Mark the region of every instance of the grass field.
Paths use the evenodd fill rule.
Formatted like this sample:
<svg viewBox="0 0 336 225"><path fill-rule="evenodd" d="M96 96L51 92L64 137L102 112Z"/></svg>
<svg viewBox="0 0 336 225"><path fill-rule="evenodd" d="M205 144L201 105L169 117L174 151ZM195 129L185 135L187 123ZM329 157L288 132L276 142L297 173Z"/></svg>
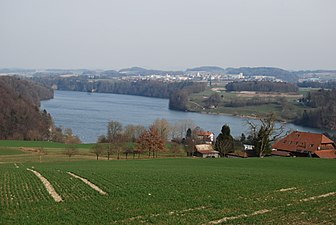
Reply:
<svg viewBox="0 0 336 225"><path fill-rule="evenodd" d="M26 154L25 152L20 150L6 147L0 147L0 156L5 155L3 156L12 155L17 155Z"/></svg>
<svg viewBox="0 0 336 225"><path fill-rule="evenodd" d="M218 223L233 224L334 224L336 208L336 160L330 160L299 158L203 159L185 158L176 159L159 159L96 161L92 160L81 161L37 163L12 163L0 164L0 224L147 224L214 224ZM62 196L63 201L58 203L53 200L37 177L25 168L32 168L48 179L55 189ZM70 176L67 172L71 172L90 181L109 194L101 195L90 187L80 180Z"/></svg>
<svg viewBox="0 0 336 225"><path fill-rule="evenodd" d="M0 163L18 163L41 162L71 161L85 160L92 159L96 159L96 157L91 151L93 144L80 144L74 145L77 147L78 153L70 158L64 154L66 146L65 144L45 141L30 141L8 140L0 140ZM175 151L170 150L172 144L168 143L165 151L158 153L158 157L162 158L173 157L183 157L187 155L184 150L181 146L179 150ZM126 159L126 155L121 150L119 157L121 159ZM117 159L117 153L115 150L110 157L112 159ZM104 154L99 157L99 160L107 160L107 156L108 155ZM145 153L140 156L140 158L148 158L147 153ZM133 154L128 155L128 159L133 159ZM41 148L45 151L40 155L39 150ZM133 143L128 143L128 145L135 144ZM136 155L135 158L139 158Z"/></svg>
<svg viewBox="0 0 336 225"><path fill-rule="evenodd" d="M65 148L67 144L54 142L42 141L24 141L14 140L16 141L10 140L0 140L0 147L16 147L37 148L41 147L46 148ZM75 145L77 148L84 149L89 149L91 148L93 144L77 144Z"/></svg>
<svg viewBox="0 0 336 225"><path fill-rule="evenodd" d="M249 116L253 117L258 116L264 116L270 113L274 113L278 120L290 121L294 119L299 115L302 115L303 111L307 108L301 104L296 101L303 96L307 95L309 91L316 91L316 89L300 88L298 94L274 93L267 93L239 92L226 92L224 87L216 87L218 88L208 89L203 92L193 94L189 97L189 101L187 106L190 111L210 113L219 114L228 114L242 116ZM271 99L273 103L270 103L258 105L243 106L237 107L226 106L226 104L232 102L236 102L242 100L248 101L255 97L263 99ZM206 108L205 100L209 97L216 92L222 96L221 101L217 108ZM287 109L279 102L279 97L285 98L287 101L286 105Z"/></svg>

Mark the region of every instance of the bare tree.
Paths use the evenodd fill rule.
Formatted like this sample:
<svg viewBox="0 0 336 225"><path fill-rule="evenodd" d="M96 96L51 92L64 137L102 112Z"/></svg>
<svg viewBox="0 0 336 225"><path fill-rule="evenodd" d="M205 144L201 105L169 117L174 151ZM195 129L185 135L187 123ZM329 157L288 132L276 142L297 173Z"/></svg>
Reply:
<svg viewBox="0 0 336 225"><path fill-rule="evenodd" d="M109 143L106 149L106 152L108 160L110 160L110 158L113 153L113 149L112 144Z"/></svg>
<svg viewBox="0 0 336 225"><path fill-rule="evenodd" d="M189 119L187 120L182 120L178 121L173 125L172 132L172 137L175 138L179 138L181 139L185 137L186 135L187 130L190 128L190 129L194 129L196 127L193 121Z"/></svg>
<svg viewBox="0 0 336 225"><path fill-rule="evenodd" d="M152 127L153 127L157 130L159 135L161 136L163 140L167 141L170 133L171 127L169 123L166 119L156 119L152 125Z"/></svg>
<svg viewBox="0 0 336 225"><path fill-rule="evenodd" d="M279 138L280 138L284 131L284 127L281 123L281 125L277 127L276 124L275 114L269 114L267 117L259 119L258 123L254 122L248 120L247 122L250 128L250 135L251 135L255 150L259 156L259 157L263 157L265 154L270 153L271 149L271 143Z"/></svg>
<svg viewBox="0 0 336 225"><path fill-rule="evenodd" d="M64 154L68 156L70 160L70 156L71 157L75 155L78 154L78 150L75 144L67 144L65 149Z"/></svg>
<svg viewBox="0 0 336 225"><path fill-rule="evenodd" d="M107 152L108 160L110 159L110 155L112 155L114 149L115 151L118 146L115 144L120 141L118 139L122 133L123 128L121 123L116 121L111 121L108 123L107 130L107 138L109 145L107 149Z"/></svg>
<svg viewBox="0 0 336 225"><path fill-rule="evenodd" d="M111 142L122 132L123 128L121 123L116 121L111 121L108 123L107 130L107 138L109 142Z"/></svg>
<svg viewBox="0 0 336 225"><path fill-rule="evenodd" d="M126 140L128 141L135 142L136 140L146 129L144 126L140 125L127 125L124 130L124 135Z"/></svg>
<svg viewBox="0 0 336 225"><path fill-rule="evenodd" d="M104 144L98 143L94 145L93 145L91 149L91 152L95 154L98 161L99 156L101 156L104 152L105 148Z"/></svg>
<svg viewBox="0 0 336 225"><path fill-rule="evenodd" d="M65 129L65 139L66 147L64 153L66 155L70 158L71 157L74 155L78 154L78 149L76 145L80 143L80 139L77 136L73 135L72 130L68 128L69 129Z"/></svg>
<svg viewBox="0 0 336 225"><path fill-rule="evenodd" d="M64 131L64 142L67 144L80 144L81 142L81 141L78 136L74 135L71 129L70 128L66 128Z"/></svg>

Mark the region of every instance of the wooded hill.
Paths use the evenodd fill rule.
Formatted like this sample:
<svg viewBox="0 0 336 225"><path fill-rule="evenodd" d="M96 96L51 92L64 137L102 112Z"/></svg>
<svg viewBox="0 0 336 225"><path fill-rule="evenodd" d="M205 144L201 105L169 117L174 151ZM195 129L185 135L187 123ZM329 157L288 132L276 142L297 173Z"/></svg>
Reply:
<svg viewBox="0 0 336 225"><path fill-rule="evenodd" d="M306 110L300 118L296 120L296 123L301 125L319 128L332 130L336 130L336 89L328 90L321 89L321 90L314 92L309 92L307 97L303 98L302 101L305 105L313 109Z"/></svg>
<svg viewBox="0 0 336 225"><path fill-rule="evenodd" d="M42 112L39 110L40 100L49 99L53 97L53 90L16 77L2 76L4 77L0 77L0 139L32 140L47 140L49 135L49 129L53 123L50 115L45 111Z"/></svg>

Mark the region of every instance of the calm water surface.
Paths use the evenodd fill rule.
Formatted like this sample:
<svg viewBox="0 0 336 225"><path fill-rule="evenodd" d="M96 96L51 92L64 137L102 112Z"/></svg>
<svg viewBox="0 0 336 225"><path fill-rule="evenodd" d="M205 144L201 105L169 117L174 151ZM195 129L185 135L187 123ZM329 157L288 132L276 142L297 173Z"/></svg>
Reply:
<svg viewBox="0 0 336 225"><path fill-rule="evenodd" d="M80 137L83 142L88 143L96 142L98 136L106 133L107 129L107 123L112 120L118 121L125 125L134 124L148 126L157 118L165 118L172 124L182 120L190 119L198 126L206 130L212 131L217 135L220 131L223 124L229 124L233 136L239 136L243 133L247 132L246 120L242 118L238 117L223 115L212 115L196 113L174 111L168 109L168 99L151 98L138 96L94 93L63 91L55 91L55 95L54 99L46 101L42 101L41 108L47 110L53 117L56 125L72 129L74 133ZM286 129L316 132L322 132L319 130L302 127L291 124L287 124Z"/></svg>

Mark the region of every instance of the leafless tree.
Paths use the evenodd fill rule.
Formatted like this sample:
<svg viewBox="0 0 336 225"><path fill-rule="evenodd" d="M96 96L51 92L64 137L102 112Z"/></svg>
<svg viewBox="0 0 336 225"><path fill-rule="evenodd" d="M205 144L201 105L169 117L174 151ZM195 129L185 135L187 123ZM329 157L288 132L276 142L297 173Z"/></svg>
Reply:
<svg viewBox="0 0 336 225"><path fill-rule="evenodd" d="M188 128L193 129L196 127L196 126L192 120L188 119L189 120L181 120L176 122L172 127L172 138L179 138L181 139L185 137L187 132Z"/></svg>
<svg viewBox="0 0 336 225"><path fill-rule="evenodd" d="M276 119L274 114L270 114L265 117L258 120L258 122L247 120L247 124L249 125L250 130L250 134L252 138L254 146L254 148L259 156L259 157L263 157L263 156L271 151L271 142L273 142L281 137L284 131L284 125L280 123L280 126L276 126Z"/></svg>
<svg viewBox="0 0 336 225"><path fill-rule="evenodd" d="M108 123L107 130L107 138L109 142L111 142L122 132L123 128L121 123L116 121L111 121Z"/></svg>
<svg viewBox="0 0 336 225"><path fill-rule="evenodd" d="M100 155L101 156L104 152L105 148L104 144L98 143L94 145L93 145L91 150L92 154L93 152L96 156L97 161Z"/></svg>
<svg viewBox="0 0 336 225"><path fill-rule="evenodd" d="M153 127L157 130L159 135L161 136L164 141L167 141L169 136L171 127L169 123L166 119L156 119L152 125L152 127Z"/></svg>
<svg viewBox="0 0 336 225"><path fill-rule="evenodd" d="M67 144L65 149L64 154L68 156L70 160L70 156L71 157L75 155L78 154L78 150L75 144Z"/></svg>

